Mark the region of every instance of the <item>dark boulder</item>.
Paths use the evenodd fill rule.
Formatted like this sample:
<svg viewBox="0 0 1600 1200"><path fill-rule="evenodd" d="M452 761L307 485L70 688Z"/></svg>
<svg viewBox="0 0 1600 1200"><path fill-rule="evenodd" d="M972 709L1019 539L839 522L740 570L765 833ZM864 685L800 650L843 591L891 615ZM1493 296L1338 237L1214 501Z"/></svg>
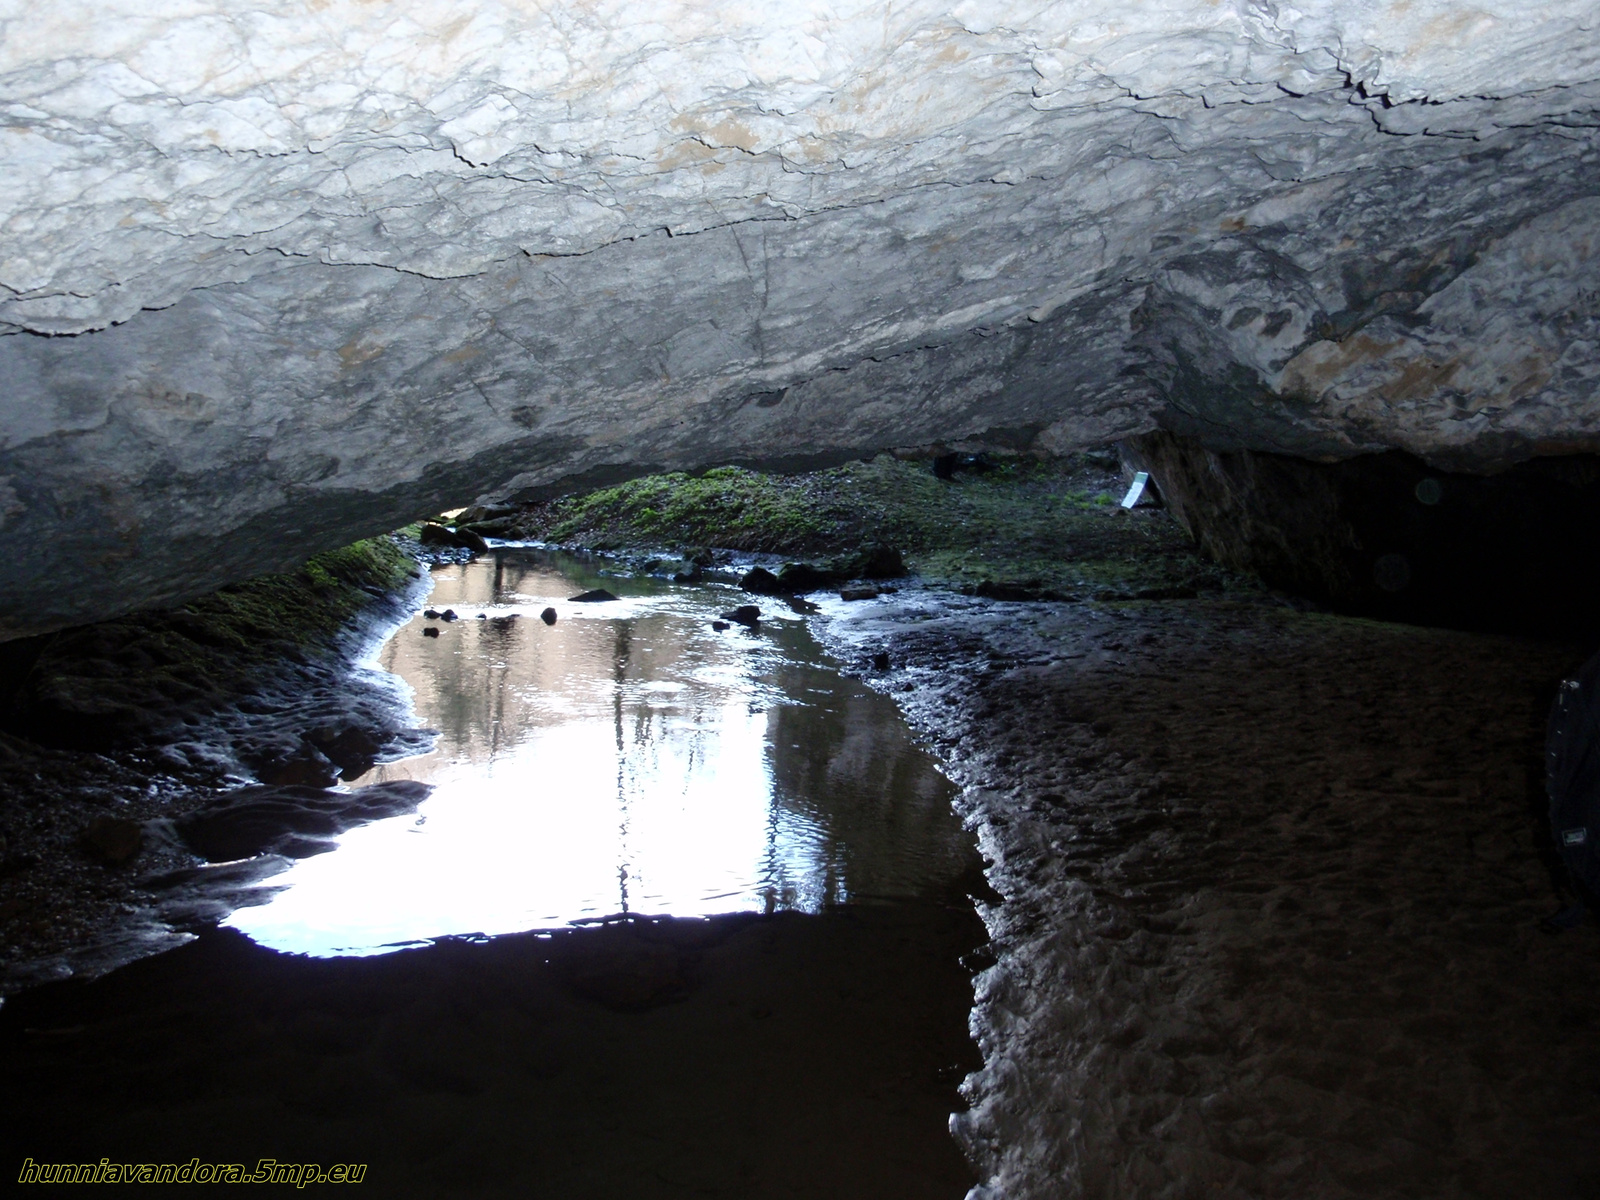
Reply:
<svg viewBox="0 0 1600 1200"><path fill-rule="evenodd" d="M873 580L897 578L907 574L907 569L901 552L896 548L883 544L875 544L864 549L857 555L851 575Z"/></svg>
<svg viewBox="0 0 1600 1200"><path fill-rule="evenodd" d="M330 786L339 779L340 770L322 751L303 737L290 744L268 742L244 751L241 755L246 764L262 783L273 785L299 785L317 787Z"/></svg>
<svg viewBox="0 0 1600 1200"><path fill-rule="evenodd" d="M471 529L458 527L454 532L455 545L461 548L469 550L476 554L488 553L489 547L483 536Z"/></svg>
<svg viewBox="0 0 1600 1200"><path fill-rule="evenodd" d="M615 601L620 598L604 588L589 590L568 598L569 602L584 603L595 603Z"/></svg>
<svg viewBox="0 0 1600 1200"><path fill-rule="evenodd" d="M556 610L552 607L546 607L540 614L540 620L548 626L553 626L558 619Z"/></svg>
<svg viewBox="0 0 1600 1200"><path fill-rule="evenodd" d="M339 769L341 777L347 781L358 778L372 769L386 742L386 738L373 730L354 725L322 727L309 733L306 739Z"/></svg>
<svg viewBox="0 0 1600 1200"><path fill-rule="evenodd" d="M488 546L483 537L469 529L452 529L443 525L429 522L423 524L419 533L419 541L425 546L467 549L475 553L487 553Z"/></svg>
<svg viewBox="0 0 1600 1200"><path fill-rule="evenodd" d="M747 592L759 595L774 595L781 594L783 589L777 576L764 567L754 567L740 579L739 586Z"/></svg>
<svg viewBox="0 0 1600 1200"><path fill-rule="evenodd" d="M784 566L776 577L777 589L784 594L796 594L827 589L839 582L839 575L834 571L804 563L789 563Z"/></svg>
<svg viewBox="0 0 1600 1200"><path fill-rule="evenodd" d="M760 610L758 606L752 605L743 605L721 614L724 619L743 625L750 628L754 628L759 624Z"/></svg>

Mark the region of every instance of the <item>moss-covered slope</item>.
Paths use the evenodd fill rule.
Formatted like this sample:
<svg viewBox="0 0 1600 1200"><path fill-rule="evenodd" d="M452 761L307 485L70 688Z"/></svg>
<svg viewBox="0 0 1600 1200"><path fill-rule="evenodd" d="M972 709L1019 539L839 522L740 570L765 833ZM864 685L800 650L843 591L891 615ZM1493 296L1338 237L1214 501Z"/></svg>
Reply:
<svg viewBox="0 0 1600 1200"><path fill-rule="evenodd" d="M415 570L415 562L391 538L375 538L312 559L291 573L261 576L168 610L144 613L0 646L0 720L7 728L51 745L87 747L159 730L180 717L248 693L263 671L330 651L357 612L403 585Z"/></svg>
<svg viewBox="0 0 1600 1200"><path fill-rule="evenodd" d="M653 476L547 502L488 532L608 550L722 548L803 558L846 551L871 542L886 542L901 550L911 568L932 583L969 588L986 583L1061 594L1130 593L1217 584L1222 575L1199 557L1188 535L1160 509L1122 510L1117 503L1124 485L1116 467L1086 456L1044 461L1025 458L1002 460L940 479L927 462L883 457L807 474L779 477L726 466L695 476L680 473Z"/></svg>

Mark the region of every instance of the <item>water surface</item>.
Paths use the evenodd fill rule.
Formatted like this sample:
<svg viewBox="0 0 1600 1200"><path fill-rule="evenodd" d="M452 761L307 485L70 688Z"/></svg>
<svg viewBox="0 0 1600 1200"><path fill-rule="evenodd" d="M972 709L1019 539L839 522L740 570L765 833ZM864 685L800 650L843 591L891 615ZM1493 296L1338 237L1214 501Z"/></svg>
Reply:
<svg viewBox="0 0 1600 1200"><path fill-rule="evenodd" d="M729 586L690 586L599 573L594 562L529 549L503 548L473 563L438 568L429 605L458 614L458 621L412 619L382 647L378 660L413 688L418 722L440 731L433 753L380 767L355 784L415 778L436 788L416 813L352 830L335 852L299 862L277 881L288 886L267 904L235 913L228 923L272 949L323 955L373 953L446 935L511 933L629 914L708 915L750 910L819 912L844 903L939 896L975 867L976 853L950 807L953 788L916 745L893 703L834 671L796 613L768 600L758 629L711 627L721 611L752 599ZM621 597L586 605L567 598L602 585ZM538 617L547 606L558 611L554 626Z"/></svg>

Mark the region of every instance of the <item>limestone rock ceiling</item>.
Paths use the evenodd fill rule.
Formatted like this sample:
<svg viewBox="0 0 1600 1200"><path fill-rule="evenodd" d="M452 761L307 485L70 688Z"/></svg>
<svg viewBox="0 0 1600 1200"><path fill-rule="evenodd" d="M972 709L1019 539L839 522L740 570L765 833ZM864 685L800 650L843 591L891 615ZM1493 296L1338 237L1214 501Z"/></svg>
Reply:
<svg viewBox="0 0 1600 1200"><path fill-rule="evenodd" d="M241 0L0 0L4 239L0 239L0 638L181 598L486 492L718 461L796 462L967 437L1064 449L1163 425L1225 443L1329 458L1397 446L1449 467L1488 470L1533 454L1599 447L1600 4L1582 3L1129 0L822 3L246 3Z"/></svg>

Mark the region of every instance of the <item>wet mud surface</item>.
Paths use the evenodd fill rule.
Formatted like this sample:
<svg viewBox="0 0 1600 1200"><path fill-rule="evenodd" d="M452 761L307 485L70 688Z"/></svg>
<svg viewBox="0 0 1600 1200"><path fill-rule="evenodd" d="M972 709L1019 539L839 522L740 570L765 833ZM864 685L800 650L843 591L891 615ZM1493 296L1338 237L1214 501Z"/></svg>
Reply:
<svg viewBox="0 0 1600 1200"><path fill-rule="evenodd" d="M0 1122L13 1155L42 1161L231 1162L367 1162L363 1191L378 1196L546 1197L556 1200L674 1197L960 1200L974 1176L946 1127L961 1078L978 1063L965 1027L971 988L961 961L985 936L964 895L948 901L620 924L476 942L457 940L373 958L314 959L271 952L226 929L88 983L68 980L10 998L0 1013Z"/></svg>
<svg viewBox="0 0 1600 1200"><path fill-rule="evenodd" d="M1544 721L1557 681L1584 661L1587 649L1346 619L1224 599L1097 605L986 605L909 592L891 600L839 609L824 638L897 700L967 788L962 801L1006 903L984 909L996 963L979 978L974 1023L986 1062L965 1088L974 1109L954 1122L986 1180L977 1197L1589 1197L1600 1193L1600 931L1593 922L1553 938L1537 922L1567 902L1553 876L1541 775ZM891 668L874 672L871 657L886 651Z"/></svg>

